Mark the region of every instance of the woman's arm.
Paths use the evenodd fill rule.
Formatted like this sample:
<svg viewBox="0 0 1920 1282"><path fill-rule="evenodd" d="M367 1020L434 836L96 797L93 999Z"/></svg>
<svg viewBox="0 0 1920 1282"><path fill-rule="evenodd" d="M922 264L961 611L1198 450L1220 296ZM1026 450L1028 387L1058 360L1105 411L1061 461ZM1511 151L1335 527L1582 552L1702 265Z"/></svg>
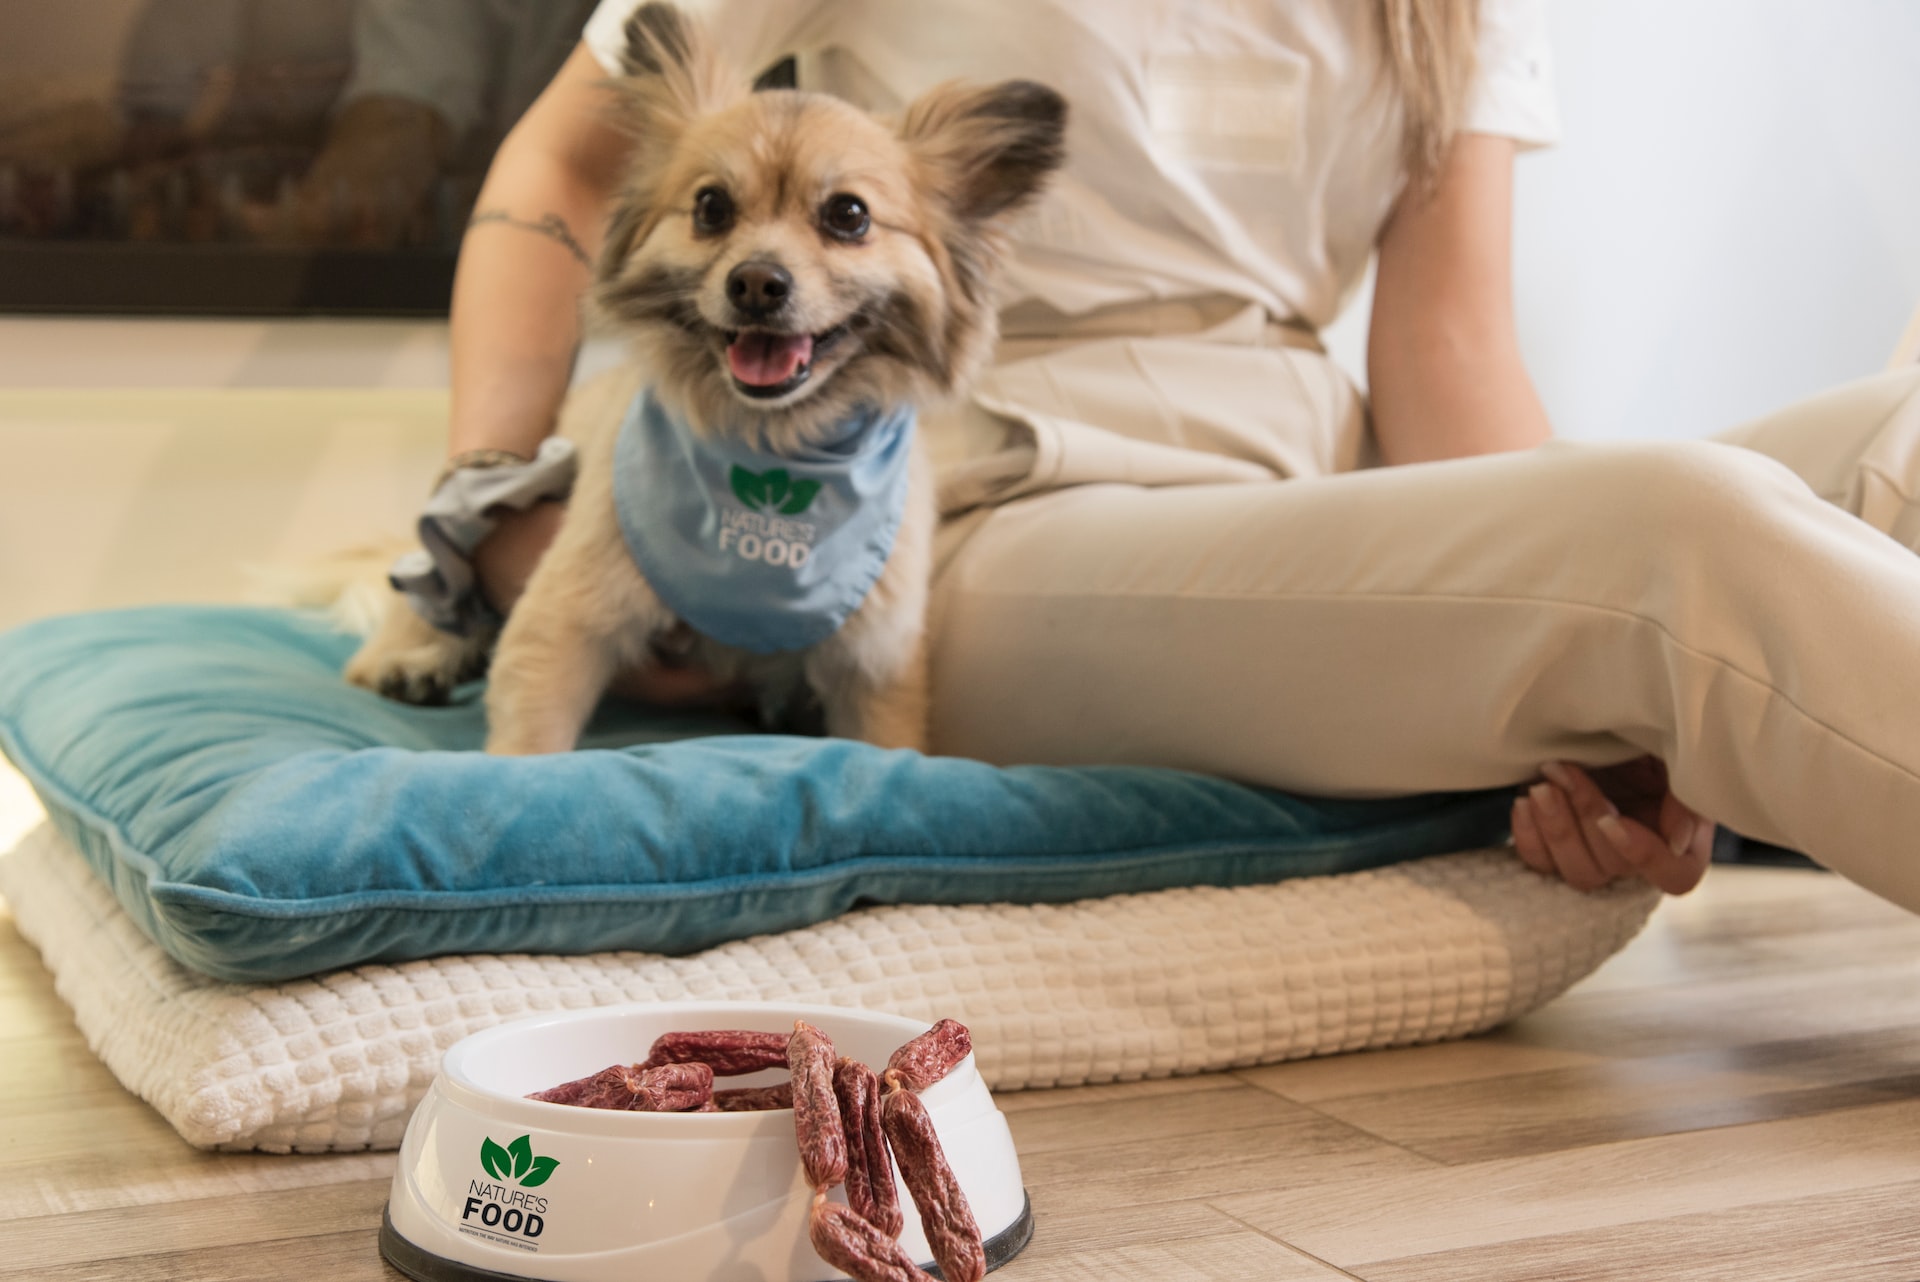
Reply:
<svg viewBox="0 0 1920 1282"><path fill-rule="evenodd" d="M1511 295L1511 199L1514 146L1510 140L1482 134L1457 135L1431 192L1407 190L1380 238L1367 367L1374 424L1384 463L1397 464L1529 448L1551 438L1551 426L1519 355Z"/></svg>
<svg viewBox="0 0 1920 1282"><path fill-rule="evenodd" d="M449 455L492 448L530 457L554 429L580 339L579 305L632 140L608 120L604 70L583 44L514 127L496 153L462 244L454 284L451 317L451 412ZM510 609L558 527L562 509L553 503L503 515L498 528L475 552L475 569L487 598L502 612Z"/></svg>
<svg viewBox="0 0 1920 1282"><path fill-rule="evenodd" d="M604 71L584 45L577 47L556 77L510 132L494 157L460 250L451 311L452 405L450 453L496 448L530 456L553 430L580 338L578 310L603 234L609 203L620 177L632 141L608 119Z"/></svg>
<svg viewBox="0 0 1920 1282"><path fill-rule="evenodd" d="M1368 360L1374 423L1384 463L1397 464L1529 448L1550 438L1551 428L1518 352L1512 309L1510 259L1512 142L1501 138L1467 133L1456 138L1432 193L1408 192L1381 237ZM1512 829L1517 852L1531 867L1588 891L1619 878L1643 878L1669 893L1684 893L1700 881L1711 858L1715 826L1672 795L1663 763L1646 757L1607 769L1589 770L1570 762L1548 763L1539 782L1513 804Z"/></svg>

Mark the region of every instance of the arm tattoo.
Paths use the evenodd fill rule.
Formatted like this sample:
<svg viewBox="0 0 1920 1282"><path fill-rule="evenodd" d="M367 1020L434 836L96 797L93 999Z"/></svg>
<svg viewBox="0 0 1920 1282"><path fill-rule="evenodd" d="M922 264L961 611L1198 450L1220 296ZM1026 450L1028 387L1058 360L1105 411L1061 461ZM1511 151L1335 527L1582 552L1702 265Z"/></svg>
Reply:
<svg viewBox="0 0 1920 1282"><path fill-rule="evenodd" d="M590 256L573 235L564 220L557 213L548 212L538 221L517 218L502 209L490 209L473 213L468 223L469 229L484 223L498 223L533 232L551 239L566 248L580 264L591 269L592 265Z"/></svg>

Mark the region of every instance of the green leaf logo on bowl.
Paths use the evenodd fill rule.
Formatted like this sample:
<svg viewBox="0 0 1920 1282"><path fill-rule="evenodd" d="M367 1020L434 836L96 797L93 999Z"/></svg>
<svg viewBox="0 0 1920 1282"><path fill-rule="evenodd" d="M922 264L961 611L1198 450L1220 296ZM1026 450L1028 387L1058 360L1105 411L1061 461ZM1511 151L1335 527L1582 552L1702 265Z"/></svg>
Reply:
<svg viewBox="0 0 1920 1282"><path fill-rule="evenodd" d="M482 1167L495 1178L503 1182L515 1180L523 1187L536 1187L545 1184L559 1164L556 1158L535 1155L532 1150L529 1135L523 1135L503 1148L489 1138L483 1138L480 1159Z"/></svg>

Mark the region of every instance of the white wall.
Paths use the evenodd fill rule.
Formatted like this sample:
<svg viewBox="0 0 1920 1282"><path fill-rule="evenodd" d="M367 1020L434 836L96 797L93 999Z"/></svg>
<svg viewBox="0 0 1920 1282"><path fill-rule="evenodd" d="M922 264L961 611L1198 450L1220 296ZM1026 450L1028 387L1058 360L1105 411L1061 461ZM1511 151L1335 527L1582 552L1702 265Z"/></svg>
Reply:
<svg viewBox="0 0 1920 1282"><path fill-rule="evenodd" d="M1897 0L1557 0L1552 9L1564 126L1564 147L1526 160L1518 178L1516 257L1519 313L1527 356L1561 431L1573 436L1697 436L1882 367L1920 298L1920 4Z"/></svg>
<svg viewBox="0 0 1920 1282"><path fill-rule="evenodd" d="M1517 171L1515 269L1518 316L1525 354L1558 430L1573 437L1691 437L1709 433L1883 366L1920 298L1920 2L1887 0L1549 0L1564 138L1558 147L1521 158ZM1365 300L1332 333L1330 342L1349 369L1363 367Z"/></svg>

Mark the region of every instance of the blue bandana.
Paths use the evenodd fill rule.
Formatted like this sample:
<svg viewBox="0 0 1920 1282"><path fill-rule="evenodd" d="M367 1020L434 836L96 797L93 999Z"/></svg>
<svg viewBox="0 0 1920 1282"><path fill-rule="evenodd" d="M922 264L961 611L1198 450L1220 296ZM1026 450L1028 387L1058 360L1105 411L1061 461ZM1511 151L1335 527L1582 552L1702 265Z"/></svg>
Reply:
<svg viewBox="0 0 1920 1282"><path fill-rule="evenodd" d="M834 441L787 455L770 454L733 441L702 438L671 418L643 391L622 424L615 450L614 496L619 523L634 560L664 603L697 631L726 645L762 654L804 650L831 636L866 598L890 552L906 503L909 449L916 418L911 409L858 411Z"/></svg>

